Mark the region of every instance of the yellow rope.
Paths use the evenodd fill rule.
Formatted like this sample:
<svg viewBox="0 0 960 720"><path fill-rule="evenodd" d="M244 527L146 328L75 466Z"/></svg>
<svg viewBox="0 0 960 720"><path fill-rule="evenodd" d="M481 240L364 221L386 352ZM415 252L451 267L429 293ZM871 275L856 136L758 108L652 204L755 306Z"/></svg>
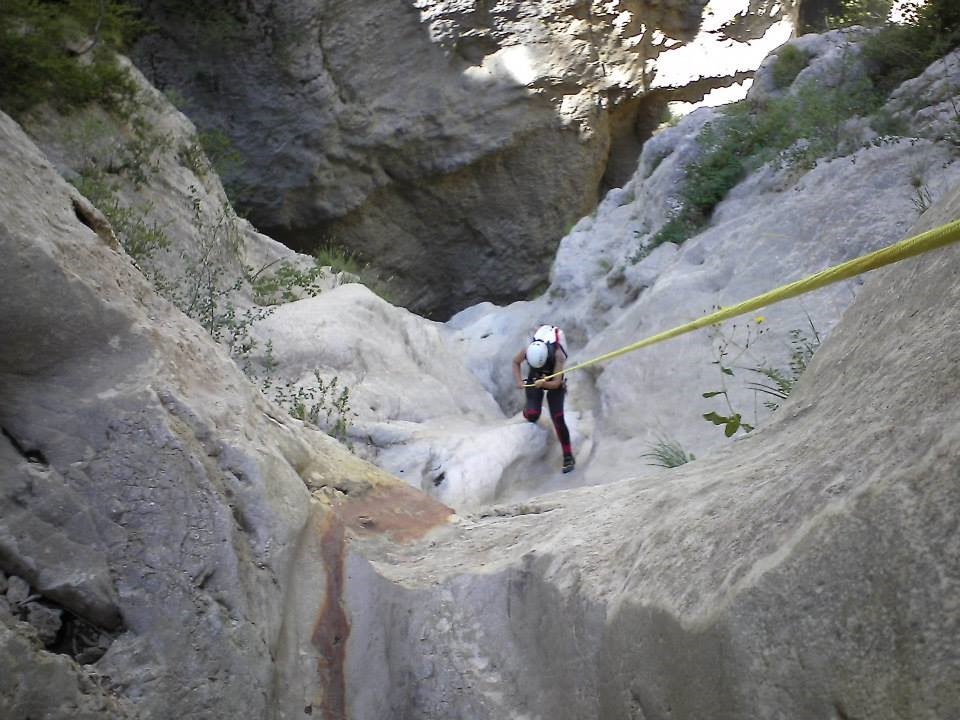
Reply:
<svg viewBox="0 0 960 720"><path fill-rule="evenodd" d="M960 220L956 220L881 249L826 269L802 279L798 280L700 318L583 362L543 378L545 380L615 358L638 349L681 335L826 286L905 259L939 248L960 240Z"/></svg>

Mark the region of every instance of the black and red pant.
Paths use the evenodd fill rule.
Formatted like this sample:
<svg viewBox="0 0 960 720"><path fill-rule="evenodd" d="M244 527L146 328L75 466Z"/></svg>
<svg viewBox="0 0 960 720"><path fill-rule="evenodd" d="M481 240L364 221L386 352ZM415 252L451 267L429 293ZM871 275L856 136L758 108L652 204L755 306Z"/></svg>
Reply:
<svg viewBox="0 0 960 720"><path fill-rule="evenodd" d="M542 412L543 397L546 392L548 406L553 424L564 455L572 455L572 449L569 431L564 420L564 399L567 388L563 387L558 389L546 390L529 387L526 390L526 405L523 411L524 418L531 422L537 422Z"/></svg>

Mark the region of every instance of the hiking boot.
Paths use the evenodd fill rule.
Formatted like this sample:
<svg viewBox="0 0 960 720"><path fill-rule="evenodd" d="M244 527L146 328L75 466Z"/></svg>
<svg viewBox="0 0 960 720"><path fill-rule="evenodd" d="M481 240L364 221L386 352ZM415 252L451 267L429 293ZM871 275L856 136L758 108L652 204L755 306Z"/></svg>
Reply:
<svg viewBox="0 0 960 720"><path fill-rule="evenodd" d="M569 473L574 469L575 465L575 458L571 455L565 455L563 460L562 471L564 473Z"/></svg>

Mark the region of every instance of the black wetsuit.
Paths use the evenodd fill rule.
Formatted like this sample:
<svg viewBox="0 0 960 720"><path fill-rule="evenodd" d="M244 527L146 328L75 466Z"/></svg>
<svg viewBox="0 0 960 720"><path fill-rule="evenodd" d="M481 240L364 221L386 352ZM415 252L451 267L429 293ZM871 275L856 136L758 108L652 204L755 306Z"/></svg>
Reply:
<svg viewBox="0 0 960 720"><path fill-rule="evenodd" d="M529 422L537 422L542 412L543 396L546 391L548 406L558 439L565 457L572 456L572 450L569 431L564 420L564 399L566 391L566 380L560 388L546 390L530 387L526 387L526 405L523 411L523 415ZM530 367L525 383L529 385L538 379L553 374L555 365L555 352L563 352L566 359L566 354L561 346L549 354L546 364L541 368L537 369Z"/></svg>

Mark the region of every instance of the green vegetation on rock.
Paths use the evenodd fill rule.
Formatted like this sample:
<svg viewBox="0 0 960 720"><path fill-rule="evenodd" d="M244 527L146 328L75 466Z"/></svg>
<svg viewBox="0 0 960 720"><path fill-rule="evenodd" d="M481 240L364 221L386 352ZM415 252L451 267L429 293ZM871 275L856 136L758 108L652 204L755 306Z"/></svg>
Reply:
<svg viewBox="0 0 960 720"><path fill-rule="evenodd" d="M729 106L718 119L705 125L698 138L701 151L699 158L684 168L684 183L680 193L680 202L670 218L651 240L648 249L666 242L682 243L706 225L716 205L751 171L768 162L804 170L812 167L818 159L835 156L841 147L843 124L851 117L870 113L879 105L879 99L866 78L854 77L826 90L812 83L806 84L793 94L761 101L745 101Z"/></svg>
<svg viewBox="0 0 960 720"><path fill-rule="evenodd" d="M674 468L695 460L695 455L686 451L678 441L666 435L660 435L647 452L641 454L641 457L648 459L648 465L666 468Z"/></svg>
<svg viewBox="0 0 960 720"><path fill-rule="evenodd" d="M837 157L843 150L843 126L850 118L876 115L871 122L881 135L894 136L906 131L878 112L891 91L904 81L920 74L927 66L960 45L960 4L950 0L933 0L909 9L902 24L887 23L861 44L866 73L854 72L850 61L840 66L841 78L830 88L810 80L781 96L741 102L728 106L718 119L706 125L697 139L701 149L699 157L684 169L684 182L679 194L679 202L664 225L632 258L637 261L663 242L682 243L706 226L715 207L749 172L768 162L804 171L813 167L819 159ZM846 0L838 5L836 24L846 25L872 18L873 25L882 22L890 8L887 0ZM788 45L779 52L773 70L774 85L780 89L789 88L810 59L802 51Z"/></svg>
<svg viewBox="0 0 960 720"><path fill-rule="evenodd" d="M826 28L837 28L861 25L870 27L883 24L889 15L893 4L893 0L838 0L826 18Z"/></svg>
<svg viewBox="0 0 960 720"><path fill-rule="evenodd" d="M725 407L718 412L714 410L702 415L703 419L722 428L727 438L735 435L738 431L751 432L758 421L756 403L754 402L754 424L745 422L744 413L735 407L726 382L739 372L744 371L761 376L762 380L746 383L745 387L754 393L755 398L760 395L767 396L762 405L772 412L790 395L821 343L821 337L809 315L807 319L811 335L807 335L804 330L794 329L789 332L789 343L790 354L787 369L775 368L754 356L752 348L758 339L766 333L764 317L758 317L751 323L734 323L727 329L721 323L712 327L712 343L716 359L711 362L719 371L718 385L716 389L702 393L702 398L722 400Z"/></svg>
<svg viewBox="0 0 960 720"><path fill-rule="evenodd" d="M775 88L781 89L789 87L803 69L807 67L810 59L809 55L793 45L786 45L777 52L775 63L772 70L772 77Z"/></svg>
<svg viewBox="0 0 960 720"><path fill-rule="evenodd" d="M867 39L863 47L863 53L868 65L871 78L880 93L886 95L904 81L917 76L933 62L960 46L960 4L953 0L930 0L922 5L915 5L908 9L902 24L888 23L875 35Z"/></svg>
<svg viewBox="0 0 960 720"><path fill-rule="evenodd" d="M36 0L2 0L0 8L0 108L16 117L40 103L48 102L61 111L96 101L115 103L129 100L133 93L133 84L117 62L116 52L123 49L143 29L135 10L127 3L114 0L67 0L63 2Z"/></svg>

